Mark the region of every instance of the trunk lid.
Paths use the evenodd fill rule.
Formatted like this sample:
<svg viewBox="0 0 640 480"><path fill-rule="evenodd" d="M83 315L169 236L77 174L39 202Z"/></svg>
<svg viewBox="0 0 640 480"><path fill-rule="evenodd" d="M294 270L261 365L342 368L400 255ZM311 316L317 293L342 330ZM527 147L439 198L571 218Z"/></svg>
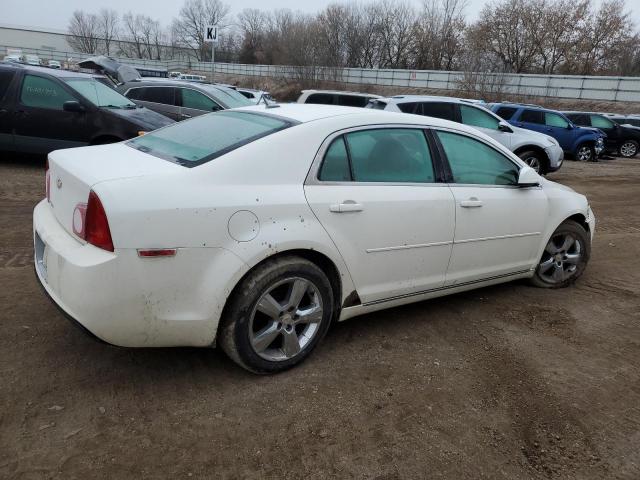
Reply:
<svg viewBox="0 0 640 480"><path fill-rule="evenodd" d="M50 181L50 202L56 217L65 230L81 241L82 225L80 215L84 216L90 190L99 183L125 178L183 172L185 168L173 163L164 161L127 146L123 143L107 145L58 150L50 153L48 157Z"/></svg>

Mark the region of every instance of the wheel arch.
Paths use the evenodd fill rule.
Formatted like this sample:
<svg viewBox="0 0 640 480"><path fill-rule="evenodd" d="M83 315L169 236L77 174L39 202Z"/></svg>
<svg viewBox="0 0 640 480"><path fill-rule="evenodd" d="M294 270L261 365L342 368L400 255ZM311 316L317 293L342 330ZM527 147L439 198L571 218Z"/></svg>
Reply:
<svg viewBox="0 0 640 480"><path fill-rule="evenodd" d="M548 155L544 148L540 146L533 144L525 144L515 149L513 153L520 157L520 154L529 151L533 151L541 155L544 162L543 168L546 170L550 167L550 160Z"/></svg>

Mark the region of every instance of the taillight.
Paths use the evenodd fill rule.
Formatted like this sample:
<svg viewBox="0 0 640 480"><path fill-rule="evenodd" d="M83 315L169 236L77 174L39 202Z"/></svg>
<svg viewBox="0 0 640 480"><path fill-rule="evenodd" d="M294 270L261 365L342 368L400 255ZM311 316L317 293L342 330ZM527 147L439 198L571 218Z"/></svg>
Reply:
<svg viewBox="0 0 640 480"><path fill-rule="evenodd" d="M50 174L48 157L45 164L45 192L47 201L50 202Z"/></svg>
<svg viewBox="0 0 640 480"><path fill-rule="evenodd" d="M108 221L104 208L99 198L95 192L91 189L89 196L86 209L84 227L84 239L89 243L105 250L113 252L114 250L113 244Z"/></svg>

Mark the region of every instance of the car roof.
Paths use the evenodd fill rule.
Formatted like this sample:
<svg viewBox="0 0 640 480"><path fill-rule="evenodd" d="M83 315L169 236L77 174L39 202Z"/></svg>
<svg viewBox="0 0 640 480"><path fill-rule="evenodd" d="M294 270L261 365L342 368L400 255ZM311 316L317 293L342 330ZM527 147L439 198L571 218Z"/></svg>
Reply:
<svg viewBox="0 0 640 480"><path fill-rule="evenodd" d="M391 97L380 98L379 100L383 101L399 103L406 103L419 101L428 102L440 102L444 101L450 103L456 103L469 105L486 105L473 100L455 97L428 95L396 95Z"/></svg>
<svg viewBox="0 0 640 480"><path fill-rule="evenodd" d="M335 94L339 94L359 96L377 98L383 98L379 95L370 93L356 92L351 91L331 90L325 90L308 89L300 91L303 93L318 93Z"/></svg>
<svg viewBox="0 0 640 480"><path fill-rule="evenodd" d="M92 78L92 75L85 73L59 69L52 69L47 67L41 66L34 66L20 63L6 62L0 62L1 65L6 66L17 69L22 69L28 71L42 73L50 75L55 77L74 78Z"/></svg>

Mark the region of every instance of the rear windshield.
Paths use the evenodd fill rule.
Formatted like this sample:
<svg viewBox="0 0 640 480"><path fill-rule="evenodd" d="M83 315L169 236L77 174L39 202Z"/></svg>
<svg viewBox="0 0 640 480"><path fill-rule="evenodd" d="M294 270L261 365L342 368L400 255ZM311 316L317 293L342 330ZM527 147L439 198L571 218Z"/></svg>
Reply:
<svg viewBox="0 0 640 480"><path fill-rule="evenodd" d="M186 167L193 167L207 162L254 141L294 125L295 122L278 117L261 113L234 111L222 111L196 117L144 135L127 142L129 146L141 151Z"/></svg>

